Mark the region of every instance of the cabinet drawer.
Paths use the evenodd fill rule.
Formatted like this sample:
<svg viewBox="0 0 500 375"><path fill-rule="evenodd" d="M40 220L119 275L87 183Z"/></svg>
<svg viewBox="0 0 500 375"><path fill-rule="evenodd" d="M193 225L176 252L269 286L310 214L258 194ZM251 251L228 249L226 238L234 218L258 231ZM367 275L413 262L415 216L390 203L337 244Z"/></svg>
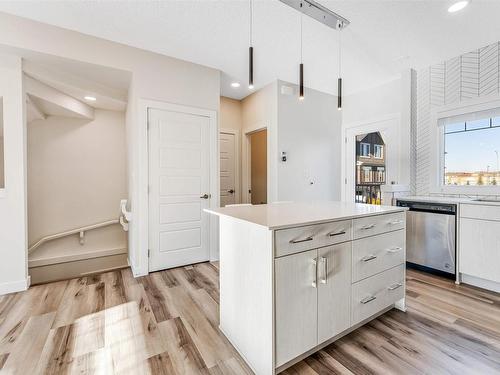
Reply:
<svg viewBox="0 0 500 375"><path fill-rule="evenodd" d="M362 238L378 234L405 228L405 212L398 212L398 213L378 215L356 219L353 220L353 233L354 239Z"/></svg>
<svg viewBox="0 0 500 375"><path fill-rule="evenodd" d="M281 230L276 231L275 235L276 257L282 256L334 244L351 240L352 229L351 220L340 221Z"/></svg>
<svg viewBox="0 0 500 375"><path fill-rule="evenodd" d="M460 216L467 218L486 220L500 221L500 206L496 205L484 205L464 204L460 204Z"/></svg>
<svg viewBox="0 0 500 375"><path fill-rule="evenodd" d="M353 242L352 263L352 281L355 282L366 278L404 263L405 261L405 230L399 230L395 232L390 232L367 238L360 239Z"/></svg>
<svg viewBox="0 0 500 375"><path fill-rule="evenodd" d="M405 285L404 278L405 272L404 265L400 265L389 270L353 284L352 293L352 325L357 324L395 303L397 301L404 297L405 291Z"/></svg>

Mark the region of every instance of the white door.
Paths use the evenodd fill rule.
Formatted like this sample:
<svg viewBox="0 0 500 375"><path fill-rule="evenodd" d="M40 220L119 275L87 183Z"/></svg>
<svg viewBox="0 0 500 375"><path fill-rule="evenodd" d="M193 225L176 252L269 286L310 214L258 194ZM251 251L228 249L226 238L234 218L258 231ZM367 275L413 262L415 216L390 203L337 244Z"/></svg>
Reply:
<svg viewBox="0 0 500 375"><path fill-rule="evenodd" d="M229 204L236 204L236 146L235 142L236 140L235 134L221 132L220 135L220 206L223 207Z"/></svg>
<svg viewBox="0 0 500 375"><path fill-rule="evenodd" d="M210 164L210 150L209 143L210 117L185 113L154 109L149 109L149 178L150 182L149 203L149 245L150 249L149 270L154 271L209 260L209 215L202 210L209 207L210 192L209 188Z"/></svg>

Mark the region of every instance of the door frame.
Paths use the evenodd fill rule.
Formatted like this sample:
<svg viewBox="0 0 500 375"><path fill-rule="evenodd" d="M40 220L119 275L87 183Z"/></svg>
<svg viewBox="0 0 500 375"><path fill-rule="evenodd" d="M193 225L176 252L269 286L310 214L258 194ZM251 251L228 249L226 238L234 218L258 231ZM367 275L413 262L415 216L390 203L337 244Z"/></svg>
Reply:
<svg viewBox="0 0 500 375"><path fill-rule="evenodd" d="M145 99L139 99L139 122L136 147L129 159L133 166L135 159L139 162L136 168L132 167L132 173L137 172L136 181L130 181L135 186L129 186L129 193L132 197L132 219L129 234L129 259L135 277L149 274L149 259L148 255L149 243L149 146L148 114L150 108L174 112L178 112L209 117L209 141L210 165L209 182L211 198L209 208L219 208L219 202L219 127L217 116L217 111L165 102ZM215 215L209 215L209 252L210 260L218 260L218 223ZM129 134L133 137L136 134Z"/></svg>
<svg viewBox="0 0 500 375"><path fill-rule="evenodd" d="M229 134L233 134L235 138L235 203L240 203L241 201L242 193L241 189L240 168L241 161L240 158L240 132L238 129L220 128L219 131L219 137L221 133ZM220 158L219 160L219 180L220 178ZM219 141L220 143L220 136ZM220 150L220 144L219 147Z"/></svg>
<svg viewBox="0 0 500 375"><path fill-rule="evenodd" d="M242 178L242 203L251 203L251 193L248 192L251 188L251 144L250 137L251 135L260 131L266 130L267 132L266 139L267 137L267 166L266 164L267 172L267 198L269 203L269 195L270 187L269 189L270 179L270 165L269 161L270 147L269 128L265 125L261 124L252 127L251 130L245 131L244 135L242 138L242 171L243 169Z"/></svg>
<svg viewBox="0 0 500 375"><path fill-rule="evenodd" d="M341 150L342 156L342 163L341 167L342 173L342 178L341 201L354 202L351 198L348 189L354 192L355 182L354 163L351 168L347 168L347 163L352 160L355 153L355 142L351 144L347 140L355 135L374 132L380 132L386 144L391 143L385 150L386 156L386 183L389 184L391 180L399 181L401 173L400 174L401 161L399 156L401 144L400 139L400 127L401 117L399 113L395 113L370 120L357 122L348 124L342 126L342 134L343 138Z"/></svg>

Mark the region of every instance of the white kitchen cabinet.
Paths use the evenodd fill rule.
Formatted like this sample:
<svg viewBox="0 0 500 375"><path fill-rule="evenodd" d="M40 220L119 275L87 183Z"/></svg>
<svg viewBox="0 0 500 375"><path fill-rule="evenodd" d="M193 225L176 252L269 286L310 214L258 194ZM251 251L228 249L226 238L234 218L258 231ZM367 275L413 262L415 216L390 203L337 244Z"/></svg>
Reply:
<svg viewBox="0 0 500 375"><path fill-rule="evenodd" d="M495 282L500 283L500 221L486 220L462 217L460 227L460 273ZM500 207L495 208L500 212Z"/></svg>
<svg viewBox="0 0 500 375"><path fill-rule="evenodd" d="M351 254L352 242L345 243L324 248L318 250L318 344L319 344L333 337L349 328L350 324L351 278Z"/></svg>
<svg viewBox="0 0 500 375"><path fill-rule="evenodd" d="M275 259L275 280L276 290L275 294L276 322L276 364L279 366L316 346L317 340L318 297L316 279L317 269L316 265L318 250L312 250Z"/></svg>

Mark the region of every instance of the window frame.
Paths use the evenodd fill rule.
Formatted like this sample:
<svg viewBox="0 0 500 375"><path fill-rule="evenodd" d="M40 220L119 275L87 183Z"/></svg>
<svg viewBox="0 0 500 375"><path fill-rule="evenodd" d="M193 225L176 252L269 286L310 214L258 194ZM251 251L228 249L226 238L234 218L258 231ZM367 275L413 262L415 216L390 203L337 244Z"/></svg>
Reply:
<svg viewBox="0 0 500 375"><path fill-rule="evenodd" d="M371 147L370 143L362 142L360 142L360 155L358 155L362 158L368 158L368 160L371 156L370 155L371 151ZM363 149L363 145L366 145L367 147L368 153L367 155L363 155L362 151Z"/></svg>
<svg viewBox="0 0 500 375"><path fill-rule="evenodd" d="M384 145L376 144L374 144L374 150L373 157L380 160L384 158ZM376 156L376 151L377 147L380 148L380 152L381 156Z"/></svg>

